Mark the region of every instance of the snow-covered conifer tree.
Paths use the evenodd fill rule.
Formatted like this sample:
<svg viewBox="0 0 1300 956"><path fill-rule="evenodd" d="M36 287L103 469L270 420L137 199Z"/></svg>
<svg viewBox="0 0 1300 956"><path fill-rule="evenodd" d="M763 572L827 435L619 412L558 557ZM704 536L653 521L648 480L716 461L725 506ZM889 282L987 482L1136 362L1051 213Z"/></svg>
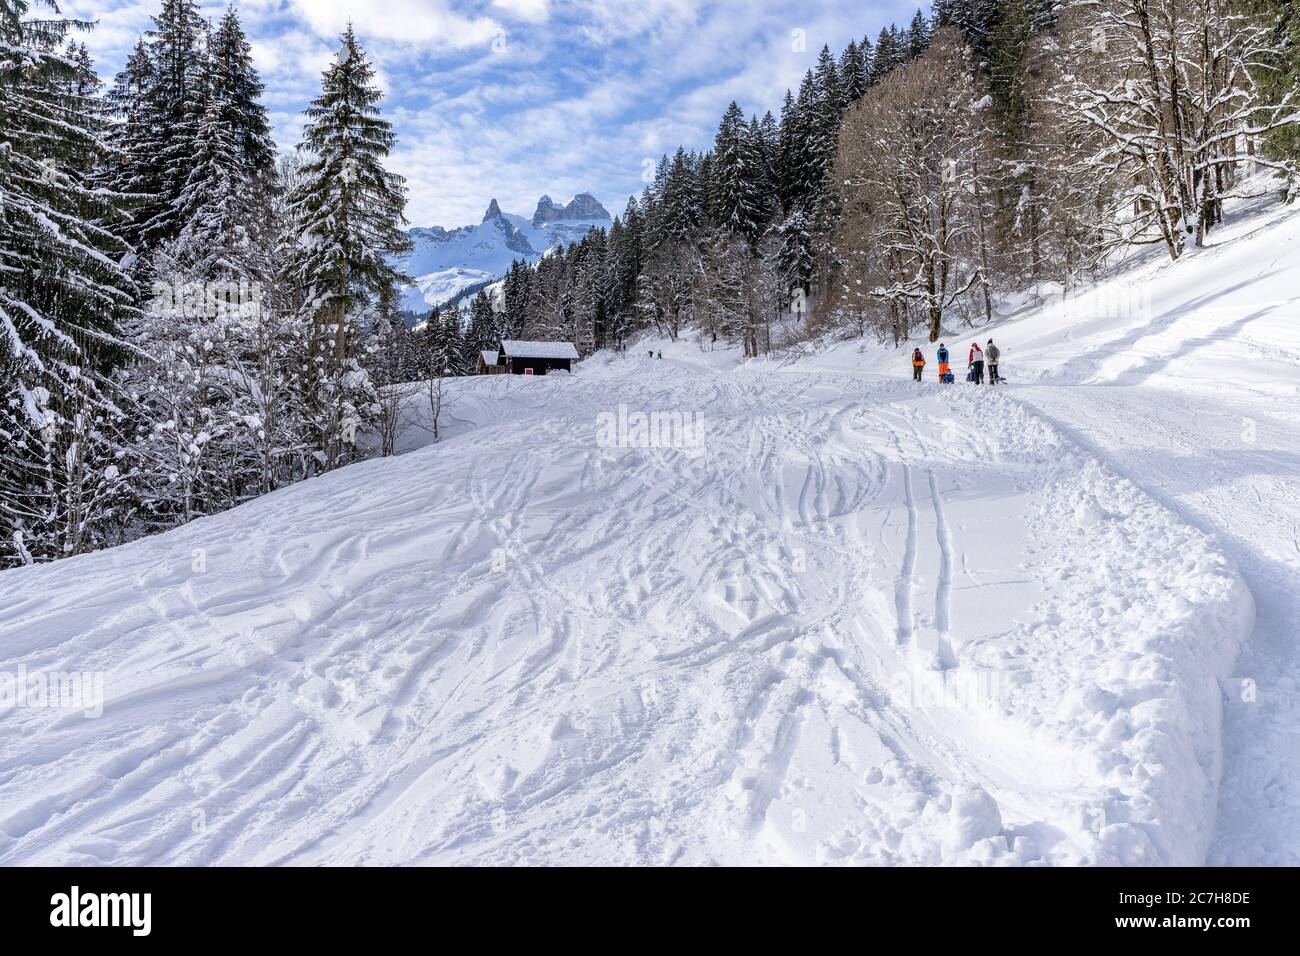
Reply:
<svg viewBox="0 0 1300 956"><path fill-rule="evenodd" d="M736 102L732 101L725 113L715 137L708 196L711 218L717 228L751 242L756 241L764 226L764 192L766 185L765 166L759 144L754 141L754 134Z"/></svg>
<svg viewBox="0 0 1300 956"><path fill-rule="evenodd" d="M315 388L316 425L319 435L319 460L322 468L332 468L353 456L355 435L373 401L373 389L356 360L357 321L368 305L401 278L388 258L407 247L409 240L403 231L405 192L402 178L384 168L384 162L395 140L390 123L381 117L378 106L382 94L374 84L374 69L349 25L334 63L323 74L322 91L306 112L308 119L300 148L305 154L300 183L289 198L295 238L287 273L300 289L302 307L316 323Z"/></svg>
<svg viewBox="0 0 1300 956"><path fill-rule="evenodd" d="M109 230L122 217L118 196L93 186L90 178L104 150L99 107L86 96L95 84L85 59L57 54L74 24L51 9L38 16L26 0L0 0L0 566L52 558L101 546L119 515L126 470L116 433L121 417L110 386L111 369L124 352L120 325L131 314L134 290L120 264L129 251Z"/></svg>
<svg viewBox="0 0 1300 956"><path fill-rule="evenodd" d="M194 127L188 176L174 206L179 232L169 255L194 279L233 280L264 280L253 267L259 258L259 245L274 241L265 228L266 208L274 182L274 154L265 107L260 100L262 84L252 63L250 49L234 8L227 10L209 40L202 82L202 113Z"/></svg>
<svg viewBox="0 0 1300 956"><path fill-rule="evenodd" d="M150 67L148 83L142 91L138 123L121 131L139 133L141 141L117 143L124 154L139 163L139 168L125 170L133 191L148 197L135 213L136 226L128 235L134 244L141 268L137 273L143 282L152 279L149 253L177 236L185 222L180 198L189 179L199 129L204 116L204 51L207 27L194 0L164 0L146 44Z"/></svg>

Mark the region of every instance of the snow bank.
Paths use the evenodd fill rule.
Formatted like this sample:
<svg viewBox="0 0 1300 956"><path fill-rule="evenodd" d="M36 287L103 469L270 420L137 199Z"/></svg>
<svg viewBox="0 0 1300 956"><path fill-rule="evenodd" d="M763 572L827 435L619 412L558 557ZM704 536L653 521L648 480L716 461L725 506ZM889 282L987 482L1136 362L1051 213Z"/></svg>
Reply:
<svg viewBox="0 0 1300 956"><path fill-rule="evenodd" d="M1013 662L1019 676L1002 705L1002 715L1066 747L1097 784L1077 796L1075 812L1092 842L1080 848L1078 862L1109 865L1202 865L1211 838L1221 766L1222 682L1226 680L1254 621L1254 600L1236 568L1212 539L1191 527L1098 460L1080 451L1020 404L993 393L962 390L953 400L972 405L998 445L1040 447L1048 480L1031 516L1027 564L1048 586L1048 596L1005 643L982 651Z"/></svg>

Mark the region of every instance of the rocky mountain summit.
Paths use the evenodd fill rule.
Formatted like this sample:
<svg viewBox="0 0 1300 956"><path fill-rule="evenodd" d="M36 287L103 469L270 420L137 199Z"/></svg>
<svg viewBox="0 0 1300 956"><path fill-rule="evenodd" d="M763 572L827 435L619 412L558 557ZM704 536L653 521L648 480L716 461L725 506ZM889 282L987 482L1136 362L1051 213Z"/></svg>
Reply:
<svg viewBox="0 0 1300 956"><path fill-rule="evenodd" d="M394 263L415 281L403 291L402 306L413 314L422 314L435 304L446 302L461 292L504 274L512 262L519 259L535 261L550 250L582 239L591 229L609 225L613 219L603 205L589 192L580 192L565 204L558 204L548 195L541 196L531 219L503 211L497 199L491 199L479 224L447 229L439 226L411 228L412 249Z"/></svg>

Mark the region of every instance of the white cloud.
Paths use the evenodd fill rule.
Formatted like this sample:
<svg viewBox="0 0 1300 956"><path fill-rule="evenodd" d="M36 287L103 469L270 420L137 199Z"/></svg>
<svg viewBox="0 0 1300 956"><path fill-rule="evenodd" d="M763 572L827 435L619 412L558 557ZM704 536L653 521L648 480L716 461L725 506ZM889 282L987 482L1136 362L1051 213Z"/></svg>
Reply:
<svg viewBox="0 0 1300 956"><path fill-rule="evenodd" d="M549 16L549 0L492 0L492 7L500 10L506 15L513 18L535 23L545 22Z"/></svg>
<svg viewBox="0 0 1300 956"><path fill-rule="evenodd" d="M528 214L541 192L560 198L586 188L617 214L629 193L641 192L643 163L677 147L708 148L725 104L734 97L746 112L779 111L782 95L814 62L823 42L838 52L850 38L874 35L888 22L909 22L919 0L806 1L797 7L775 0L393 0L382 5L351 0L236 0L263 80L277 140L285 150L296 144L302 125L301 112L315 95L349 17L374 62L386 94L382 107L399 136L391 167L409 179L409 217L415 224L452 226L476 221L493 196L508 210ZM112 77L161 5L161 0L65 0L65 10L101 21L87 39L106 77ZM204 16L219 16L228 0L201 0ZM805 31L806 49L791 49L793 29Z"/></svg>
<svg viewBox="0 0 1300 956"><path fill-rule="evenodd" d="M479 47L487 51L494 37L504 34L504 28L490 17L464 15L456 12L446 0L385 0L381 3L359 3L354 0L292 0L292 6L298 16L318 34L337 35L352 21L358 33L368 38L424 46L429 48L458 50Z"/></svg>

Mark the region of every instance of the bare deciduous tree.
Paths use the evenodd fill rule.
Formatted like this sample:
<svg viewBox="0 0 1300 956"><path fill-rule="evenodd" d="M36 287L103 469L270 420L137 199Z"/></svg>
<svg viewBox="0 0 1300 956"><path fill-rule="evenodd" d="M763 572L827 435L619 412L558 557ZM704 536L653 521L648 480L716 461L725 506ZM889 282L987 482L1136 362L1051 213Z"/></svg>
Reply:
<svg viewBox="0 0 1300 956"><path fill-rule="evenodd" d="M833 306L849 312L871 310L879 326L889 329L896 342L907 335L913 310L923 314L930 341L937 341L945 315L975 288L981 277L978 197L980 193L981 105L961 37L948 30L939 31L925 57L894 71L844 116L835 175L840 191L841 217L837 248L843 267Z"/></svg>
<svg viewBox="0 0 1300 956"><path fill-rule="evenodd" d="M1066 111L1079 137L1098 140L1098 149L1078 159L1076 175L1119 173L1122 187L1104 195L1099 226L1107 235L1106 249L1134 243L1163 243L1175 260L1190 242L1203 245L1207 232L1221 220L1223 199L1232 195L1238 165L1246 160L1290 170L1286 161L1269 161L1252 154L1252 142L1281 126L1300 122L1294 89L1273 102L1263 97L1255 75L1277 51L1277 36L1269 23L1230 0L1069 0L1061 10L1062 58L1061 90L1047 99Z"/></svg>

